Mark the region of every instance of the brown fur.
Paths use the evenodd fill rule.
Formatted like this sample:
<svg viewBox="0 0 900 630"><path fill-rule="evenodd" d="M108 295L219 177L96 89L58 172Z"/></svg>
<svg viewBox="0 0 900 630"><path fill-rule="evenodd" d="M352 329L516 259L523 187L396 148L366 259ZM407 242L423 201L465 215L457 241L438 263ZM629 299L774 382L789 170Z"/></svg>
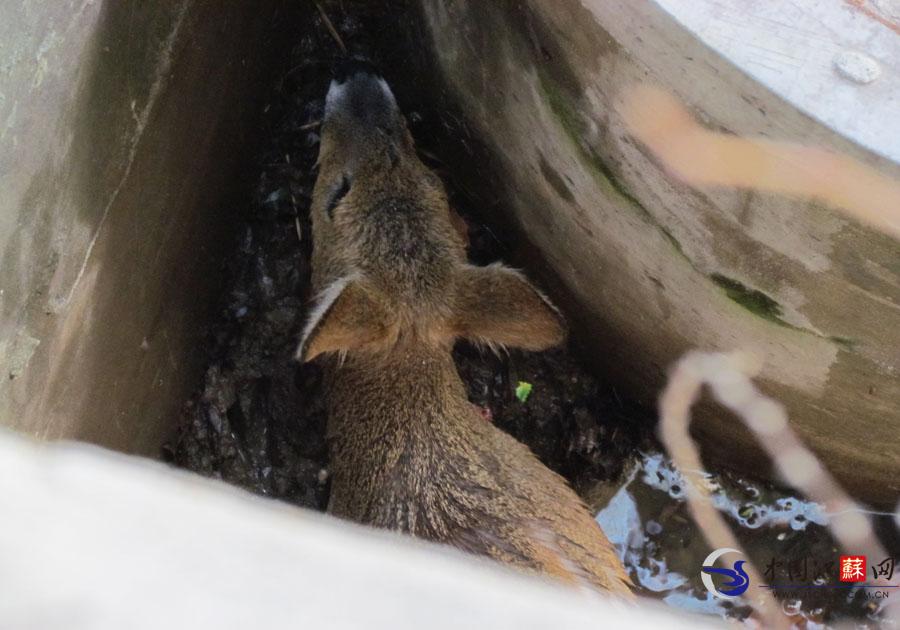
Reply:
<svg viewBox="0 0 900 630"><path fill-rule="evenodd" d="M448 544L530 571L630 597L629 579L610 544L582 502L562 478L542 465L529 449L481 418L468 401L450 352L460 336L488 346L516 346L536 351L562 342L565 333L560 313L520 274L499 264L483 268L467 265L461 232L454 223L441 182L417 159L411 138L389 92L378 95L376 81L364 66L344 82L343 100L329 96L320 149L320 171L313 198L314 284L321 296L297 353L302 361L324 354L332 478L330 512L338 516Z"/></svg>

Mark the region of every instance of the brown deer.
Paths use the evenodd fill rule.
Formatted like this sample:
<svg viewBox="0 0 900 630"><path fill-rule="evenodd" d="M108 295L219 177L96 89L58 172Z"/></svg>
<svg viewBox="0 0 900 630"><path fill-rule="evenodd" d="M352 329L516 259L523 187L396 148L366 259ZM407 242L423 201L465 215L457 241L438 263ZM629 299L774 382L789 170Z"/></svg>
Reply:
<svg viewBox="0 0 900 630"><path fill-rule="evenodd" d="M324 354L329 443L332 475L329 512L340 517L448 544L529 571L628 597L630 581L612 546L577 495L561 477L542 465L529 449L482 418L469 401L451 355L452 344L461 337L486 346L540 350L560 343L565 337L564 320L556 308L519 273L500 264L480 268L467 264L464 240L454 225L442 182L419 161L405 121L385 80L365 61L349 61L339 67L327 93L312 213L314 243L313 284L320 296L308 320L296 357L305 362Z"/></svg>

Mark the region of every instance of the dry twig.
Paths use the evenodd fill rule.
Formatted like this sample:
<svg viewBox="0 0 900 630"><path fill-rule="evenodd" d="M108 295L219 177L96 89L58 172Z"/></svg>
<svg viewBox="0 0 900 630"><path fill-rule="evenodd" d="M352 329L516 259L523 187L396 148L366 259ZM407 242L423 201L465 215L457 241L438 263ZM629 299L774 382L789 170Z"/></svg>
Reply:
<svg viewBox="0 0 900 630"><path fill-rule="evenodd" d="M315 2L317 8L329 32L336 42L338 46L344 55L348 55L348 50L338 32L319 2Z"/></svg>
<svg viewBox="0 0 900 630"><path fill-rule="evenodd" d="M682 104L672 95L658 88L647 85L636 85L625 90L616 108L632 134L648 147L673 175L693 186L723 185L815 198L843 210L852 216L896 238L900 238L900 184L859 161L844 155L818 148L760 138L746 138L713 132L701 127Z"/></svg>
<svg viewBox="0 0 900 630"><path fill-rule="evenodd" d="M731 354L690 352L677 363L660 400L660 436L675 464L687 481L685 492L691 512L710 546L740 548L732 531L710 501L708 490L700 478L703 468L697 451L689 434L690 408L697 399L704 384L709 386L717 401L733 411L755 435L773 461L782 479L812 500L822 504L829 515L829 527L839 544L849 552L880 558L888 555L876 537L869 519L790 429L784 408L777 402L763 395L749 379L762 367L751 355L744 353ZM752 600L763 619L773 627L788 627L787 618L777 613L777 603L769 591ZM749 574L752 583L762 584L759 574L750 562ZM886 584L880 578L874 584Z"/></svg>

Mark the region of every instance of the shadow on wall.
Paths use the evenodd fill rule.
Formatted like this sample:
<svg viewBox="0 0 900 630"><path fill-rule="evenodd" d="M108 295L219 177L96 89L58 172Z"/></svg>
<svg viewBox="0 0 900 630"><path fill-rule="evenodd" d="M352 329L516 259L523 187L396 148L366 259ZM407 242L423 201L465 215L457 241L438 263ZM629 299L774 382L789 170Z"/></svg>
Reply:
<svg viewBox="0 0 900 630"><path fill-rule="evenodd" d="M19 140L30 158L15 175L26 181L18 204L19 222L1 255L5 293L1 312L6 343L29 349L12 368L0 392L4 423L41 437L75 437L130 451L155 452L198 376L195 349L200 328L219 289L218 272L239 206L240 167L260 105L256 88L279 70L295 9L284 11L280 0L215 8L191 0L157 5L132 1L103 3L93 25L78 24L87 35L62 40L59 56L47 58L61 85L76 83L74 99L48 81L48 93ZM39 133L54 119L49 136Z"/></svg>

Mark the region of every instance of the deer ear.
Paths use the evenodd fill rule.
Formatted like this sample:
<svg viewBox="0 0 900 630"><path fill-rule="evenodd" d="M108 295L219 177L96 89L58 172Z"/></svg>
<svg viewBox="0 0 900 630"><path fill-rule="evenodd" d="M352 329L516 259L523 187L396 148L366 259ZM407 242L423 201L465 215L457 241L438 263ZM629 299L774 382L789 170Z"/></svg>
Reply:
<svg viewBox="0 0 900 630"><path fill-rule="evenodd" d="M387 341L394 330L389 313L378 293L356 274L334 281L319 297L317 303L310 314L295 356L301 362L306 362L325 352L342 352L376 346Z"/></svg>
<svg viewBox="0 0 900 630"><path fill-rule="evenodd" d="M519 272L499 264L494 264L486 267L464 266L458 277L455 296L453 326L454 335L491 346L508 346L531 350L541 350L561 343L565 337L565 327L563 317L548 299L542 294Z"/></svg>

